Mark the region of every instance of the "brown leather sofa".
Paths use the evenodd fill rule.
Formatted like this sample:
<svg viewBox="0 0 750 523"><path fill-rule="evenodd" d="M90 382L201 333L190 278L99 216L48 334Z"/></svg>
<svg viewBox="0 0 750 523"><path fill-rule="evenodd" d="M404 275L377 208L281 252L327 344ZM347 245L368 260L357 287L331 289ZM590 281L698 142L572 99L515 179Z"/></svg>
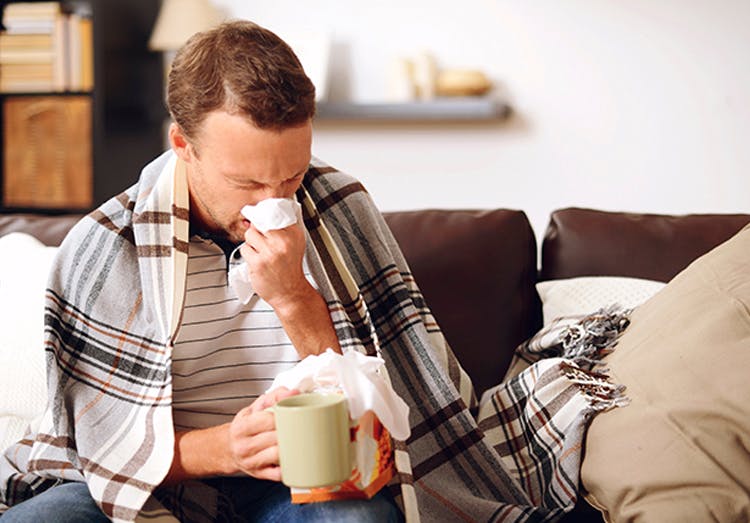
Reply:
<svg viewBox="0 0 750 523"><path fill-rule="evenodd" d="M694 259L729 238L750 221L750 215L693 215L675 216L614 212L569 208L553 212L541 247L541 265L537 263L538 244L525 212L516 210L423 210L385 213L385 217L405 255L429 305L462 364L472 378L479 394L502 379L517 345L537 331L542 323L541 303L535 288L536 281L580 276L613 275L668 281ZM13 231L28 232L49 245L57 245L79 216L43 216L23 214L0 214L0 236ZM599 513L582 500L573 512L565 517L566 522L602 522Z"/></svg>

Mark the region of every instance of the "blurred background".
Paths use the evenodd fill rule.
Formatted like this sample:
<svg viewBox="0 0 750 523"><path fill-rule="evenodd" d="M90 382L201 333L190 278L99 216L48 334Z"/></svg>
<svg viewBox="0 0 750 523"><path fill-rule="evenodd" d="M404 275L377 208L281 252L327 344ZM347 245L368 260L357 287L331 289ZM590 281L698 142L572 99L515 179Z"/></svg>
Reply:
<svg viewBox="0 0 750 523"><path fill-rule="evenodd" d="M750 152L750 3L745 0L583 0L522 2L506 0L382 0L378 2L319 0L206 0L219 18L248 18L277 32L296 48L321 93L321 112L315 123L314 155L362 180L382 210L438 208L517 208L527 212L538 236L542 234L550 210L568 206L658 213L748 212ZM490 83L473 97L486 105L461 109L461 98L437 96L420 86L420 75L459 71L477 73ZM140 2L151 14L138 44L146 47L160 5ZM417 90L405 92L403 83L407 69ZM164 114L149 110L148 125L157 125ZM170 52L152 46L143 59ZM174 0L187 10L188 0Z"/></svg>
<svg viewBox="0 0 750 523"><path fill-rule="evenodd" d="M526 210L539 235L551 210L566 206L668 213L748 211L750 199L750 30L750 2L743 0L583 0L522 2L507 0L384 0L379 2L318 0L301 4L290 0L215 0L231 16L249 18L282 34L317 30L331 35L332 45L328 96L362 102L383 100L387 94L387 71L393 59L429 51L441 67L467 67L483 69L496 85L496 96L507 99L513 114L501 122L421 124L318 123L313 151L326 161L360 178L383 210L438 207L457 208L511 207Z"/></svg>

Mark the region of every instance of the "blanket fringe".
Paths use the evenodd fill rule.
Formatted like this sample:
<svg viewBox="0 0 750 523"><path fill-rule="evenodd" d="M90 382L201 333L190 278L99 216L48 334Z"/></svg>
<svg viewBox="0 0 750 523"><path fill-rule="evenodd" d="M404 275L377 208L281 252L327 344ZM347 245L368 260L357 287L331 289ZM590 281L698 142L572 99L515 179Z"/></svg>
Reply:
<svg viewBox="0 0 750 523"><path fill-rule="evenodd" d="M601 359L614 350L621 335L629 326L632 309L626 309L616 303L590 314L557 318L534 336L518 347L511 368L518 368L516 364L519 360L529 366L542 359L552 357L564 358L561 369L570 382L576 384L595 412L629 404L629 400L624 394L625 386L610 383L608 371Z"/></svg>
<svg viewBox="0 0 750 523"><path fill-rule="evenodd" d="M612 351L616 345L619 337L630 323L630 315L633 309L624 309L617 303L586 316L574 323L569 324L561 333L560 338L562 349L560 356L572 360L582 368L592 369L596 366L601 365L601 358Z"/></svg>
<svg viewBox="0 0 750 523"><path fill-rule="evenodd" d="M591 409L598 412L629 404L630 400L625 394L625 386L621 384L614 384L609 381L609 375L605 373L588 370L583 369L574 364L563 362L561 365L561 369L570 382L576 384L582 394L587 400Z"/></svg>
<svg viewBox="0 0 750 523"><path fill-rule="evenodd" d="M562 362L561 367L568 380L577 385L588 401L591 409L598 412L629 404L630 399L625 396L625 385L610 383L608 369L602 367L601 358L614 350L620 336L629 325L632 309L623 309L619 304L614 304L582 318L577 322L570 324L561 334L561 357L571 360L572 364Z"/></svg>

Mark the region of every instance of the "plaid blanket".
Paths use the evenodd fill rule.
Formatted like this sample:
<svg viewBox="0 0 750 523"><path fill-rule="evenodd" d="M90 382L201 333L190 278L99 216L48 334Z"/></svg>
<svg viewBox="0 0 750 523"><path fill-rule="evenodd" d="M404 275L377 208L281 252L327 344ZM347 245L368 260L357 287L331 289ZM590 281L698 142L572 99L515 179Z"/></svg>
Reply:
<svg viewBox="0 0 750 523"><path fill-rule="evenodd" d="M570 501L576 499L580 468L581 454L587 423L596 412L627 404L623 386L610 383L605 370L600 368L600 358L615 347L619 337L629 325L630 310L622 310L616 303L609 308L585 315L557 318L517 348L504 383L485 392L482 397L478 417L479 427L493 445L507 471L519 481L534 505L546 507L559 514L568 509Z"/></svg>
<svg viewBox="0 0 750 523"><path fill-rule="evenodd" d="M204 482L189 482L172 489L156 489L170 467L173 449L171 402L170 355L182 308L188 245L188 194L184 167L169 151L144 168L138 183L77 224L62 244L47 292L45 346L48 356L49 406L38 432L8 449L0 461L0 503L11 506L64 480L86 481L95 500L113 521L172 519L168 505L182 521L212 521L222 506L222 498ZM397 471L392 485L408 521L553 521L575 504L582 429L593 405L575 382L576 363L560 358L537 363L487 396L477 421L470 411L478 406L470 382L448 346L426 304L391 233L363 187L356 180L314 159L298 194L308 235L308 262L328 307L343 349L383 356L393 387L409 403L412 434L406 442L395 442ZM526 442L525 436L549 431L538 423L539 413L559 421L561 411L568 422L555 424L555 443L542 446ZM550 462L563 463L564 467L548 468ZM533 406L532 415L523 411L527 405Z"/></svg>

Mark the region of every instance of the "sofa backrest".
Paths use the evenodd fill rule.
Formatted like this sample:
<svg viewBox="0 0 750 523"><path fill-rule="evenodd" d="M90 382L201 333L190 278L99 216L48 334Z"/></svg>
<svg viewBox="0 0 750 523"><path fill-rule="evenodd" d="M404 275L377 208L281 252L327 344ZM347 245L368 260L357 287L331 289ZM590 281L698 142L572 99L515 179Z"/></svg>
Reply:
<svg viewBox="0 0 750 523"><path fill-rule="evenodd" d="M0 214L0 236L15 232L23 232L32 235L48 246L58 246L75 223L81 219L82 215L76 214L52 215L30 214Z"/></svg>
<svg viewBox="0 0 750 523"><path fill-rule="evenodd" d="M471 376L478 393L498 383L504 375L516 346L539 328L541 321L541 307L534 287L537 263L535 236L525 213L513 210L464 211L460 210L429 210L385 213L385 218L401 247L427 302L462 365ZM0 215L0 236L17 231L32 234L48 245L58 245L80 215L45 216L26 214Z"/></svg>
<svg viewBox="0 0 750 523"><path fill-rule="evenodd" d="M404 254L415 278L447 340L471 378L478 394L502 380L516 346L535 332L541 324L541 307L535 287L537 265L536 242L532 228L524 212L515 210L466 211L459 210L428 210L383 213Z"/></svg>
<svg viewBox="0 0 750 523"><path fill-rule="evenodd" d="M536 240L526 215L518 210L428 210L384 213L385 218L401 247L420 287L448 341L480 393L500 381L518 344L536 332L541 324L541 307L534 286L536 279ZM592 275L617 275L668 281L693 260L729 238L750 221L749 214L697 214L678 216L601 211L588 209L570 208L553 211L543 242L540 280ZM0 236L15 231L30 233L49 245L57 245L81 215L44 216L25 214L0 214Z"/></svg>
<svg viewBox="0 0 750 523"><path fill-rule="evenodd" d="M666 215L613 212L576 208L566 208L552 213L542 246L541 280L561 279L582 276L627 276L667 282L695 259L728 239L750 222L750 214L708 214Z"/></svg>

